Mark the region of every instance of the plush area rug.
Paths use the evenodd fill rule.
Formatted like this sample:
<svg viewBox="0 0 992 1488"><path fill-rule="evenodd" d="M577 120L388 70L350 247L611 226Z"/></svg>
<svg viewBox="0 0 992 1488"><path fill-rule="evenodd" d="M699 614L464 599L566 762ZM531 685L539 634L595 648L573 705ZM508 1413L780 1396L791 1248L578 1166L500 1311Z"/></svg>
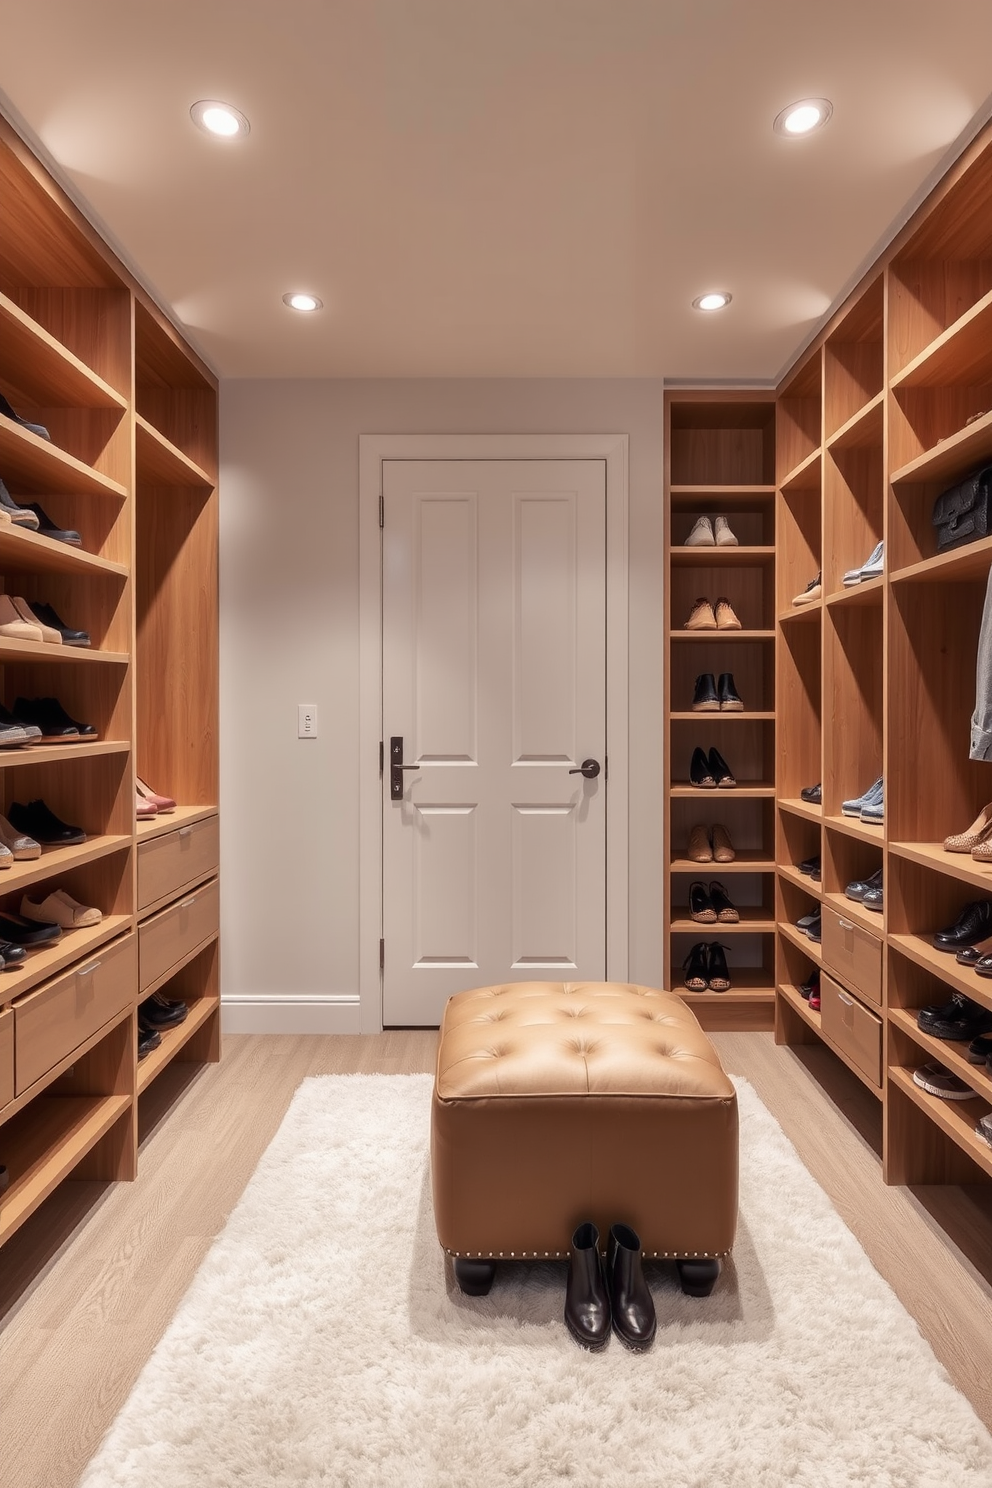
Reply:
<svg viewBox="0 0 992 1488"><path fill-rule="evenodd" d="M599 1356L579 1351L562 1325L565 1263L504 1266L488 1298L467 1299L457 1291L433 1232L428 1167L429 1076L332 1076L305 1080L270 1147L82 1481L88 1488L573 1488L992 1488L992 1439L751 1089L739 1081L742 1123L741 1224L735 1253L709 1300L682 1297L673 1267L651 1271L660 1327L651 1353L631 1355L614 1339Z"/></svg>

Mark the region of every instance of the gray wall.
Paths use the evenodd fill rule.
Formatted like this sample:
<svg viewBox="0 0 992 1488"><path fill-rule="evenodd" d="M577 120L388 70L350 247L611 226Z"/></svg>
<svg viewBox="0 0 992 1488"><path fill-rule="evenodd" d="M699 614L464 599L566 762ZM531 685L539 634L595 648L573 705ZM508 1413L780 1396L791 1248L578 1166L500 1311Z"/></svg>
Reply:
<svg viewBox="0 0 992 1488"><path fill-rule="evenodd" d="M627 433L630 437L630 978L657 984L661 977L662 815L662 595L663 389L660 380L333 380L329 381L227 381L221 389L221 711L224 993L271 999L356 994L358 987L358 915L359 779L358 436L363 433ZM296 738L297 703L317 702L321 736L305 743ZM276 1010L254 1027L297 1026Z"/></svg>

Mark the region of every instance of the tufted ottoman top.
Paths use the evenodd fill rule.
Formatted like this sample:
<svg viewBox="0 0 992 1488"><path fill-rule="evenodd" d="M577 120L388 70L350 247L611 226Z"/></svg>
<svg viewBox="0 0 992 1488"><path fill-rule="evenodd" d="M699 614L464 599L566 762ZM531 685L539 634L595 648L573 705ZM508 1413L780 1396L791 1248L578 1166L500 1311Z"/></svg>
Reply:
<svg viewBox="0 0 992 1488"><path fill-rule="evenodd" d="M604 982L517 982L462 992L449 999L442 1022L435 1087L436 1098L444 1102L502 1097L581 1095L669 1097L732 1100L736 1094L710 1042L685 1003L677 995L639 985Z"/></svg>

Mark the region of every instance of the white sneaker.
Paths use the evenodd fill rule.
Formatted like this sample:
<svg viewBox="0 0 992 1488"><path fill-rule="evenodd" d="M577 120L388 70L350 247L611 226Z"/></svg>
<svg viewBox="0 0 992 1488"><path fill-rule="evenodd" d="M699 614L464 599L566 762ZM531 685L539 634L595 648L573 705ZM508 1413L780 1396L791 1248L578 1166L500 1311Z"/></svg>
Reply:
<svg viewBox="0 0 992 1488"><path fill-rule="evenodd" d="M700 516L695 523L689 535L683 545L688 546L712 546L717 543L709 516Z"/></svg>
<svg viewBox="0 0 992 1488"><path fill-rule="evenodd" d="M884 542L879 542L876 548L861 569L860 576L862 582L882 575L884 571Z"/></svg>
<svg viewBox="0 0 992 1488"><path fill-rule="evenodd" d="M716 546L739 546L738 538L732 533L726 516L718 515L714 521Z"/></svg>
<svg viewBox="0 0 992 1488"><path fill-rule="evenodd" d="M880 541L862 566L846 571L842 580L844 587L852 587L857 585L865 579L873 577L882 572L883 545ZM878 568L873 567L877 562Z"/></svg>

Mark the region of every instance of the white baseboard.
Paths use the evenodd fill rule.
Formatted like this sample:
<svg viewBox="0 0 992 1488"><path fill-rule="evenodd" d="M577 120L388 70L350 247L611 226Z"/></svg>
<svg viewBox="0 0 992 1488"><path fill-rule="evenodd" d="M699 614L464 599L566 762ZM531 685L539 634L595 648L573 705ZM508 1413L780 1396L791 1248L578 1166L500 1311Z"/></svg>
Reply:
<svg viewBox="0 0 992 1488"><path fill-rule="evenodd" d="M358 1034L360 1030L360 1000L357 994L306 994L281 996L275 995L229 994L222 998L222 1032L233 1034Z"/></svg>

